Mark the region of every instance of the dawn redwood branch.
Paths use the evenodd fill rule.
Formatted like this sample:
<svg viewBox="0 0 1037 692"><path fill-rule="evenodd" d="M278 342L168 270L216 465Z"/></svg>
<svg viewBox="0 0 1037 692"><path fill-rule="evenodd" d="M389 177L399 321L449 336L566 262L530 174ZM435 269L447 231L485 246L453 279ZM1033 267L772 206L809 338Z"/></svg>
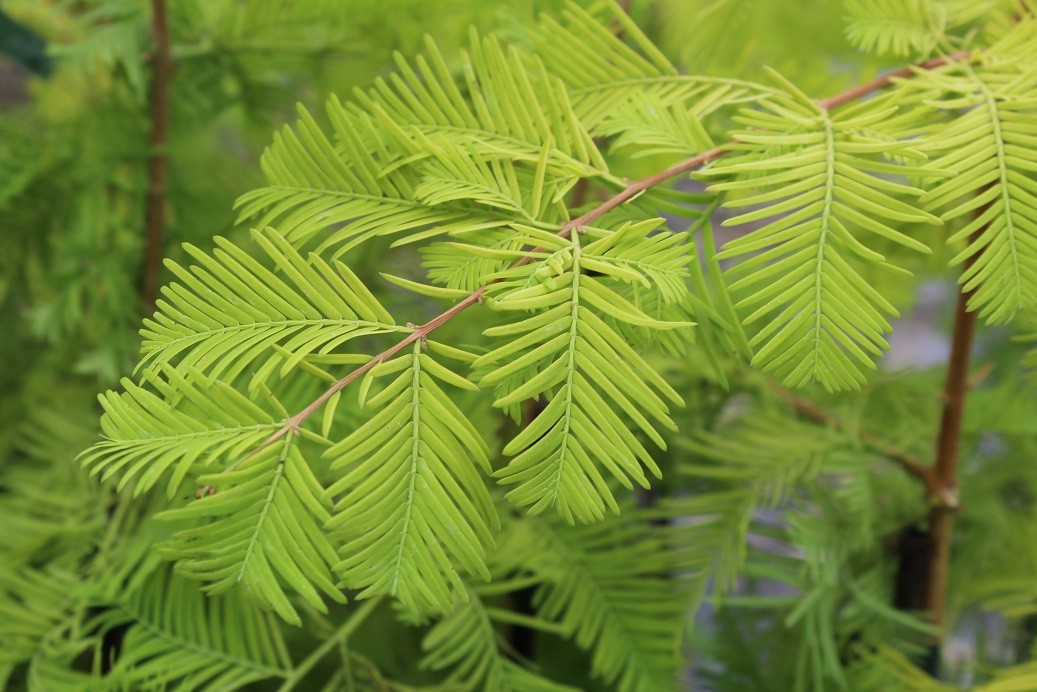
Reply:
<svg viewBox="0 0 1037 692"><path fill-rule="evenodd" d="M400 341L378 354L342 378L332 383L330 387L298 413L286 419L281 427L245 456L247 458L266 448L287 434L298 434L303 423L334 395L381 363L387 360L415 342L426 339L433 331L474 305L481 302L491 281L442 313L416 328ZM556 235L562 238L568 238L574 229L579 229L593 222L614 209L654 187L705 165L729 153L728 144L712 148L655 174L629 183L625 188L593 209L563 225ZM932 59L914 66L907 67L817 102L822 109L830 110L890 85L894 78L910 76L916 68L931 69L969 58L972 53L960 52L949 56ZM512 266L523 266L533 260L528 254Z"/></svg>
<svg viewBox="0 0 1037 692"><path fill-rule="evenodd" d="M146 243L142 273L141 297L148 312L154 309L159 290L163 242L163 231L168 172L167 146L169 131L169 93L172 74L172 60L165 0L152 0L152 33L153 49L152 78L150 88L150 118L149 153L146 196L145 223Z"/></svg>
<svg viewBox="0 0 1037 692"><path fill-rule="evenodd" d="M909 474L921 481L928 489L933 487L933 469L923 461L901 449L890 445L880 437L868 431L860 431L857 436L869 447L887 459L899 465ZM822 425L829 426L840 431L845 431L845 426L837 419L805 398L797 396L773 382L769 387L787 402L798 414Z"/></svg>
<svg viewBox="0 0 1037 692"><path fill-rule="evenodd" d="M334 383L318 397L298 413L285 420L284 425L259 445L253 453L267 447L290 432L298 432L302 423L338 392L365 374L378 364L387 360L415 342L426 339L432 332L473 305L481 302L487 289L494 281L481 287L449 309L416 328L400 341L373 357L368 361ZM573 229L578 229L591 223L615 208L653 187L714 160L728 152L723 147L716 147L652 176L632 182L620 192L585 214L566 223L557 234L561 238L569 237ZM528 254L512 266L523 266L533 260Z"/></svg>

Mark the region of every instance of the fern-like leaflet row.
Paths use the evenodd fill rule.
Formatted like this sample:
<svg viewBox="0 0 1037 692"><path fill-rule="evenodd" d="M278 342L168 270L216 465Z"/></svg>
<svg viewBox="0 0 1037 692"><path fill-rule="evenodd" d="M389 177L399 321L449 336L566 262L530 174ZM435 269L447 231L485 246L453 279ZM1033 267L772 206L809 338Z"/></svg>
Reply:
<svg viewBox="0 0 1037 692"><path fill-rule="evenodd" d="M637 270L635 257L609 256L608 252L626 233L642 237L658 223L650 222L611 233L582 229L598 240L583 247L578 231L567 240L544 234L531 234L527 241L554 251L540 260L498 273L491 288L492 306L499 310L535 311L533 317L487 330L488 337L507 337L510 341L478 359L474 367L489 370L480 379L481 386L505 384L495 404L502 407L545 395L549 401L539 415L506 446L504 452L516 456L499 475L504 483L518 485L508 496L537 514L553 506L570 522L601 520L606 509L619 510L598 467L599 463L629 489L633 480L643 487L649 486L641 464L659 478L660 472L652 457L615 411L625 413L655 444L666 446L650 419L672 428L666 405L653 388L678 405L681 398L602 317L653 329L677 329L687 324L655 321L587 271L594 269L610 279L651 283Z"/></svg>
<svg viewBox="0 0 1037 692"><path fill-rule="evenodd" d="M457 569L489 579L484 557L500 527L496 512L481 473L491 473L484 440L435 380L466 389L476 389L470 382L439 364L416 341L408 353L380 364L369 372L369 378L397 375L387 386L366 401L366 407L377 411L367 422L325 452L333 470L342 470L325 495L336 499L336 516L327 525L340 540L341 560L336 568L350 587L362 590L360 595L391 594L414 613L448 610L457 595L466 594Z"/></svg>
<svg viewBox="0 0 1037 692"><path fill-rule="evenodd" d="M776 217L759 229L727 244L719 258L758 253L731 268L732 290L753 289L737 306L747 312L746 325L768 317L771 321L754 336L750 344L759 347L752 362L778 375L790 386L802 386L815 380L830 390L856 388L864 381L863 368L874 368L874 360L887 346L883 334L891 329L886 316L896 314L895 307L861 276L860 264L895 270L884 257L857 238L861 231L921 252L930 252L926 245L891 227L890 222L939 222L936 218L897 198L905 195L919 197L924 191L876 175L939 175L921 166L894 165L878 158L883 155L925 160L909 141L899 141L882 130L896 126L895 107L878 108L872 102L857 112L852 106L834 117L786 82L789 93L755 111L744 111L738 120L748 127L735 133L736 143L729 147L737 153L709 171L710 177L734 173L741 179L712 185L714 191L762 190L757 194L727 202L730 207L756 207L724 223L738 224Z"/></svg>

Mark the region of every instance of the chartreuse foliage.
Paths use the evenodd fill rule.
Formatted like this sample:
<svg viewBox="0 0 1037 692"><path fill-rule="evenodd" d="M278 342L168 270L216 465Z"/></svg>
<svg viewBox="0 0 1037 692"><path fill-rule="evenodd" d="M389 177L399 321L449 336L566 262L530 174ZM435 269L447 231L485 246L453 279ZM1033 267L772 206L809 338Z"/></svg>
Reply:
<svg viewBox="0 0 1037 692"><path fill-rule="evenodd" d="M506 337L509 341L477 359L473 365L488 371L478 379L482 386L498 385L495 406L503 407L543 396L549 401L534 421L510 441L503 452L514 457L498 474L505 485L517 484L507 496L536 514L553 507L569 522L601 520L606 510L619 511L602 469L629 489L634 481L643 487L650 487L642 465L658 477L659 465L620 417L626 416L658 446L666 446L655 425L672 426L664 398L679 405L682 399L627 342L621 333L606 320L652 329L674 329L690 325L654 319L607 285L608 279L669 291L671 300L681 299L666 279L682 275L687 258L674 234L646 235L659 223L651 221L606 232L588 227L564 240L552 235L530 233L521 244L542 244L545 257L492 275L492 307L496 310L534 312L533 316L487 330L487 336Z"/></svg>
<svg viewBox="0 0 1037 692"><path fill-rule="evenodd" d="M758 346L752 362L793 387L816 381L829 389L850 389L865 382L864 372L888 345L883 335L891 329L887 318L897 309L863 277L857 265L870 264L886 269L897 269L868 245L876 236L916 251L928 252L928 246L891 226L895 223L939 222L936 218L899 197L924 195L924 190L878 176L924 175L930 172L917 164L925 160L913 142L894 138L899 124L895 107L870 101L832 115L788 84L788 93L773 98L758 111L744 111L737 119L746 129L733 132L735 153L708 172L712 175L734 174L738 179L713 185L712 191L759 191L730 202L726 206L753 209L727 220L724 224L743 224L771 218L765 225L728 244L719 258L754 254L731 270L731 290L753 289L737 306L746 312L746 325L768 318L769 322L752 337L751 345ZM894 156L914 164L888 162Z"/></svg>
<svg viewBox="0 0 1037 692"><path fill-rule="evenodd" d="M15 530L0 540L0 677L36 689L273 688L561 690L601 685L625 691L677 689L691 648L702 678L722 689L889 689L938 683L914 664L932 630L899 601L891 545L927 512L918 481L888 461L930 454L936 406L930 379L874 374L915 273L943 275L960 264L971 307L991 324L1026 323L1037 296L1037 23L1027 2L846 1L845 48L931 61L876 94L817 102L798 85L830 74L819 54L813 78L794 69L733 78L682 73L636 21L675 14L662 0L628 15L612 2L571 4L504 32L470 30L462 50L428 38L416 58L400 56L370 86L331 97L321 115L302 107L261 157L263 182L238 200L239 220L252 230L196 240L166 264L171 279L140 332L144 342L134 375L101 396L101 434L68 474L69 448L88 444L63 412L43 416L19 438L18 463L0 467L0 518ZM352 3L264 2L183 3L174 31L199 40L178 46L184 106L212 113L223 96L206 76L227 65L243 98L263 92L275 49L315 57L342 47ZM953 606L987 605L1013 618L1032 613L1034 595L1021 568L999 581L983 527L1016 536L1019 552L1032 551L1033 481L1001 475L977 488L956 549L977 559L954 568L981 583ZM134 50L139 8L101 2L122 37L105 53L88 40L77 48L86 67L123 73L128 96L144 99L147 64ZM1032 456L1033 426L1023 414L965 424L973 469ZM703 26L728 26L740 3L715 1L685 13ZM988 689L1024 688L1033 675L1023 657ZM773 378L814 398L791 408ZM991 392L988 410L1022 395L1004 386ZM753 50L774 50L775 65L799 64L762 37ZM992 343L1008 364L1017 366L1019 349ZM707 598L720 609L690 625Z"/></svg>
<svg viewBox="0 0 1037 692"><path fill-rule="evenodd" d="M965 245L952 261L956 264L967 263L960 280L964 288L974 292L969 306L990 323L1006 323L1022 312L1031 312L1037 303L1037 183L1033 175L1037 168L1037 154L1032 147L1037 130L1033 117L1033 90L1037 76L998 59L1006 46L994 46L989 57L977 67L967 66L941 77L937 99L931 103L937 110L966 111L930 137L926 148L933 158L933 166L953 171L956 175L935 186L921 199L927 209L940 210L945 221L960 218L968 220L948 241ZM924 91L934 86L925 75L920 83L911 87Z"/></svg>
<svg viewBox="0 0 1037 692"><path fill-rule="evenodd" d="M403 605L416 612L447 610L457 595L466 593L457 570L489 579L484 557L500 527L497 512L482 477L490 471L486 443L440 385L476 389L469 381L441 365L416 342L410 352L381 363L369 372L371 377L394 376L391 382L365 401L365 408L374 412L364 424L324 453L338 477L325 494L336 499L336 515L327 525L341 541L339 570L348 586L363 590L360 595L389 594L397 596Z"/></svg>

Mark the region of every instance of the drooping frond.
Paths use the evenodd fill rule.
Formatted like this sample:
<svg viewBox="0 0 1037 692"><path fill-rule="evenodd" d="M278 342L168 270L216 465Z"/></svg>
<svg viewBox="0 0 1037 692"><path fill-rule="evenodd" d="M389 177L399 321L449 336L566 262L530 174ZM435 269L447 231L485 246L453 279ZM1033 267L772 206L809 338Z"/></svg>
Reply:
<svg viewBox="0 0 1037 692"><path fill-rule="evenodd" d="M660 101L648 97L623 105L610 113L601 126L602 136L613 138L612 150L632 149L634 158L663 154L687 158L696 153L712 149L714 143L698 118L688 113L686 109L678 104L665 105Z"/></svg>
<svg viewBox="0 0 1037 692"><path fill-rule="evenodd" d="M338 0L312 0L302 3L291 0L265 0L259 3L242 3L231 0L210 0L190 4L197 15L198 28L204 30L221 52L267 54L310 52L317 53L335 49L346 37L355 8L349 3Z"/></svg>
<svg viewBox="0 0 1037 692"><path fill-rule="evenodd" d="M234 690L258 681L287 677L292 665L277 621L234 592L221 596L205 597L196 583L179 576L163 566L154 570L146 582L120 601L119 605L102 613L92 624L104 632L125 629L117 659L103 681L113 689L142 689L165 688Z"/></svg>
<svg viewBox="0 0 1037 692"><path fill-rule="evenodd" d="M252 236L269 260L268 266L225 238L216 238L217 250L210 255L190 246L186 250L198 263L187 269L167 260L168 269L180 280L162 288L163 299L158 300L158 312L144 323L141 367L152 368L173 363L232 383L246 369L253 372L250 388L260 386L279 365L282 376L310 353L326 354L356 337L403 330L349 268L337 261L332 266L314 254L304 259L277 231L253 231ZM275 345L291 355L286 359L272 351Z"/></svg>
<svg viewBox="0 0 1037 692"><path fill-rule="evenodd" d="M182 507L159 513L158 519L192 524L158 547L164 558L177 561L177 570L182 574L208 582L204 590L214 594L225 593L240 584L254 601L273 610L288 622L299 625L300 619L286 592L286 586L303 597L311 607L326 613L322 595L343 603L345 598L332 580L330 569L336 553L323 528L330 517L330 503L323 499L323 490L293 436L287 434L283 439L224 470L199 478L212 489L207 495Z"/></svg>
<svg viewBox="0 0 1037 692"><path fill-rule="evenodd" d="M796 598L740 596L728 596L730 607L774 608L776 634L795 639L795 649L787 653L796 660L792 684L798 689L844 688L852 681L865 681L868 667L855 659L859 652L865 655L879 646L889 646L917 657L934 631L922 616L893 608L889 569L875 558L883 552L882 532L903 526L903 519L879 526L881 508L888 507L888 499L880 496L887 482L865 468L858 459L848 457L831 468L834 473L822 482L805 484L802 489L803 500L789 507L788 526L769 531L773 545L756 544L744 573L773 579L802 596ZM889 689L881 686L862 689Z"/></svg>
<svg viewBox="0 0 1037 692"><path fill-rule="evenodd" d="M690 325L654 320L607 285L611 282L638 283L656 290L687 291L664 279L664 270L686 265L687 256L667 254L666 247L673 248L673 235L647 236L657 220L612 233L593 229L584 230L593 241L584 245L577 231L568 240L545 234L531 234L524 244L546 247L535 262L499 272L500 282L492 286L494 309L535 313L530 318L486 330L486 336L509 337L510 341L478 359L474 365L482 371L481 386L498 386L497 407L505 407L524 400L544 396L548 402L537 418L508 443L503 452L514 457L506 468L497 473L503 483L518 485L507 496L536 514L553 507L570 522L600 520L608 509L619 511L600 466L629 488L633 480L643 487L649 486L642 465L659 477L657 464L623 419L628 418L658 446L666 446L655 426L673 427L664 398L680 405L681 398L606 320L663 330ZM653 267L643 250L654 245L660 251L660 266Z"/></svg>
<svg viewBox="0 0 1037 692"><path fill-rule="evenodd" d="M478 246L470 241L462 245L455 242L437 242L421 248L422 266L427 269L429 279L450 289L471 292L487 283L488 278L509 265L515 252L521 248L521 242L510 228L481 233Z"/></svg>
<svg viewBox="0 0 1037 692"><path fill-rule="evenodd" d="M545 15L534 38L538 55L542 56L550 71L562 78L568 88L575 112L593 135L601 135L650 126L655 117L651 112L636 108L636 104L646 101L686 115L690 118L702 118L727 105L756 102L771 92L769 88L746 81L694 75L682 75L614 2L602 3L607 9L599 13L604 21L574 3L569 3L560 20ZM618 38L609 21L616 22L633 46Z"/></svg>
<svg viewBox="0 0 1037 692"><path fill-rule="evenodd" d="M558 621L578 645L591 653L591 674L625 692L671 689L678 671L678 652L687 596L671 574L683 566L661 537L650 528L625 516L634 508L624 507L624 518L611 518L594 525L570 526L553 517L531 520L530 530L540 538L540 550L529 562L545 583L534 593L534 605L540 618Z"/></svg>
<svg viewBox="0 0 1037 692"><path fill-rule="evenodd" d="M0 685L4 685L7 677L15 667L37 658L43 658L52 653L54 648L60 647L58 634L75 621L74 611L84 605L83 595L73 575L66 572L50 573L32 569L9 570L6 565L0 568Z"/></svg>
<svg viewBox="0 0 1037 692"><path fill-rule="evenodd" d="M815 381L830 390L858 388L864 380L864 368L874 368L874 359L888 346L883 334L891 329L886 317L897 314L894 306L861 276L861 263L884 269L898 269L862 241L868 234L926 253L927 246L894 228L893 222L938 222L937 218L898 198L923 195L923 191L879 175L922 174L921 166L895 165L882 159L893 155L910 160L924 160L911 141L895 141L881 132L896 110L870 102L830 115L788 84L790 92L757 110L745 110L739 120L747 129L735 132L734 154L709 171L710 176L736 175L737 180L713 185L711 191L760 191L728 202L724 206L753 209L724 222L729 226L769 219L762 227L727 244L719 258L753 255L730 269L731 290L750 289L751 293L737 304L746 325L768 319L750 342L757 349L752 363L778 376L789 386L802 386Z"/></svg>
<svg viewBox="0 0 1037 692"><path fill-rule="evenodd" d="M52 559L65 563L73 563L91 550L93 542L106 524L106 501L99 485L87 477L87 473L73 463L77 452L97 439L95 416L91 412L84 416L75 409L71 411L41 408L34 411L18 433L15 443L16 450L26 458L27 464L8 464L0 475L0 524L7 528L0 533L0 554L5 567L12 569L30 563L41 564Z"/></svg>
<svg viewBox="0 0 1037 692"><path fill-rule="evenodd" d="M419 341L410 352L374 367L370 377L397 375L387 386L366 401L366 406L377 411L366 423L325 452L333 470L341 474L325 493L335 501L335 517L327 524L341 542L340 559L336 569L351 588L362 589L361 597L390 593L412 612L444 612L466 593L458 571L489 578L484 558L500 525L482 473L490 474L485 441L436 381L471 390L476 387L423 352Z"/></svg>
<svg viewBox="0 0 1037 692"><path fill-rule="evenodd" d="M731 587L744 564L751 522L758 511L775 508L788 499L798 485L816 477L848 443L845 437L825 428L797 422L783 416L758 411L743 424L713 433L701 432L681 440L681 446L694 456L678 467L678 473L692 479L706 479L719 486L707 492L701 491L684 498L674 498L664 502L666 513L690 519L680 530L693 551L701 555L705 563L706 578L715 580L717 590L722 592Z"/></svg>
<svg viewBox="0 0 1037 692"><path fill-rule="evenodd" d="M411 65L397 56L398 72L386 80L376 80L374 89L356 93L357 105L349 108L353 113L367 112L379 114L379 121L395 133L394 140L405 152L420 158L431 153L422 149L423 140L408 140L407 133L414 132L456 143L468 141L481 153L519 161L532 165L544 157L547 166L557 177L607 175L607 165L581 121L572 110L569 96L562 83L537 60L523 61L524 54L514 48L505 48L493 37L482 39L472 30L468 50L461 54L462 84L449 68L433 42L426 41L427 56L418 56Z"/></svg>
<svg viewBox="0 0 1037 692"><path fill-rule="evenodd" d="M322 612L325 608L320 593L340 602L345 599L331 580L329 567L336 555L322 527L329 517L330 503L322 499L323 488L301 452L296 434L286 434L278 418L287 414L271 396L272 413L225 384L189 370L186 377L168 368L163 379L153 379L157 394L124 379L122 395L111 391L100 399L106 411L101 423L105 439L82 454L82 463L105 480L118 474L120 488L133 482L135 496L148 491L168 475L167 494L172 500L188 475L201 482L205 497L157 515L165 519L195 524L177 533L163 549L166 558L177 561L180 572L208 582L207 591L220 594L240 583L257 602L271 608L291 623L300 620L282 585L282 581ZM284 437L272 444L271 435L280 430Z"/></svg>
<svg viewBox="0 0 1037 692"><path fill-rule="evenodd" d="M160 391L155 393L126 379L122 381L123 393L111 391L99 397L104 413L101 422L103 440L81 454L80 463L104 481L119 476L118 489L134 483L134 494L139 495L151 489L169 472L166 494L172 499L188 475L197 474L196 466L209 468L221 461L232 461L254 449L280 426L274 416L226 384L192 375L184 376L172 369L166 369L166 380L153 379L151 383Z"/></svg>
<svg viewBox="0 0 1037 692"><path fill-rule="evenodd" d="M933 167L952 171L955 175L937 183L921 201L929 210L943 210L942 219L948 223L960 218L965 222L947 241L966 245L951 261L965 266L959 281L965 290L973 291L968 306L991 324L1010 322L1018 313L1037 307L1037 147L1037 127L1031 95L1037 80L1037 59L1026 63L998 61L995 55L989 66L975 68L965 65L937 74L917 74L918 83L906 82L904 88L921 90L934 106L954 116L950 123L933 126L926 138L925 150L934 154ZM1028 27L1030 41L1037 41L1037 21L1031 20Z"/></svg>
<svg viewBox="0 0 1037 692"><path fill-rule="evenodd" d="M927 57L942 37L946 21L946 11L937 0L848 0L845 4L847 15L847 36L854 45L867 52L900 56Z"/></svg>
<svg viewBox="0 0 1037 692"><path fill-rule="evenodd" d="M501 634L494 625L493 614L500 614L510 620L512 615L509 611L487 605L475 589L469 589L467 600L459 604L431 628L421 643L425 653L420 666L432 670L450 669L450 674L444 682L448 685L457 684L466 689L481 689L505 692L573 692L575 688L553 682L531 671L502 654ZM534 618L522 617L522 625L535 626L539 623ZM545 628L550 628L551 623L544 623Z"/></svg>
<svg viewBox="0 0 1037 692"><path fill-rule="evenodd" d="M850 431L798 421L765 409L745 412L740 423L709 433L698 433L684 444L695 455L679 468L703 489L686 497L665 501L665 513L682 519L674 529L696 562L703 565L703 587L711 583L714 597L733 617L764 624L771 634L753 633L752 641L762 643L761 651L781 645L790 660L784 684L791 689L827 689L863 679L868 669L856 659L881 643L915 653L930 631L922 618L889 607L891 581L886 567L874 562L883 551L883 538L909 522L922 505L910 508L918 490L902 473L882 473L878 456L860 448L857 428ZM792 597L749 589L735 589L735 577L781 583L800 596ZM739 677L733 670L731 677L721 676L728 686ZM902 503L891 499L902 490L907 493ZM862 689L881 690L882 686L863 685Z"/></svg>
<svg viewBox="0 0 1037 692"><path fill-rule="evenodd" d="M305 111L294 129L285 128L261 161L269 184L241 198L241 218L261 215L261 226L273 224L296 246L313 237L340 252L375 235L402 235L401 242L433 235L463 233L501 227L514 220L559 219L559 199L581 176L607 175L605 164L586 130L571 109L564 87L541 67L527 68L514 49L504 49L495 38L481 39L473 34L470 50L462 55L466 84L463 92L434 45L413 67L400 59L398 72L367 93L357 92L357 103L342 104L333 98L326 109L334 131L333 143Z"/></svg>

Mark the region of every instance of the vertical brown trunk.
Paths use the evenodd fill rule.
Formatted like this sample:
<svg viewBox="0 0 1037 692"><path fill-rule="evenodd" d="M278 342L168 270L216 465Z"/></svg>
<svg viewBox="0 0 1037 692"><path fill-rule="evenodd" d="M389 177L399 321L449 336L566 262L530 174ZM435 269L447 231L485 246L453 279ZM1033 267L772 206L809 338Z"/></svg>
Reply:
<svg viewBox="0 0 1037 692"><path fill-rule="evenodd" d="M968 310L967 303L972 293L960 290L958 295L939 434L936 443L936 453L931 492L931 506L929 524L930 537L927 606L935 625L943 628L947 588L947 579L954 514L959 506L957 475L962 422L968 389L968 374L971 351L977 318L975 313Z"/></svg>
<svg viewBox="0 0 1037 692"><path fill-rule="evenodd" d="M146 309L150 311L154 309L160 282L167 179L167 148L169 127L169 89L172 72L172 61L165 0L152 0L153 69L150 90L150 122L148 174L146 197L145 222L146 244L142 272L141 297Z"/></svg>
<svg viewBox="0 0 1037 692"><path fill-rule="evenodd" d="M901 537L896 603L898 607L909 609L925 608L938 632L934 636L924 666L933 676L938 673L941 644L946 633L946 608L954 515L960 506L957 478L963 416L969 387L969 366L977 319L976 314L967 308L973 292L958 288L951 339L951 347L942 399L942 412L935 444L935 460L927 485L930 507L927 532L907 530ZM976 260L974 255L965 260L964 271L968 270ZM977 242L981 230L970 236L969 244ZM985 206L976 211L977 216L985 211Z"/></svg>

